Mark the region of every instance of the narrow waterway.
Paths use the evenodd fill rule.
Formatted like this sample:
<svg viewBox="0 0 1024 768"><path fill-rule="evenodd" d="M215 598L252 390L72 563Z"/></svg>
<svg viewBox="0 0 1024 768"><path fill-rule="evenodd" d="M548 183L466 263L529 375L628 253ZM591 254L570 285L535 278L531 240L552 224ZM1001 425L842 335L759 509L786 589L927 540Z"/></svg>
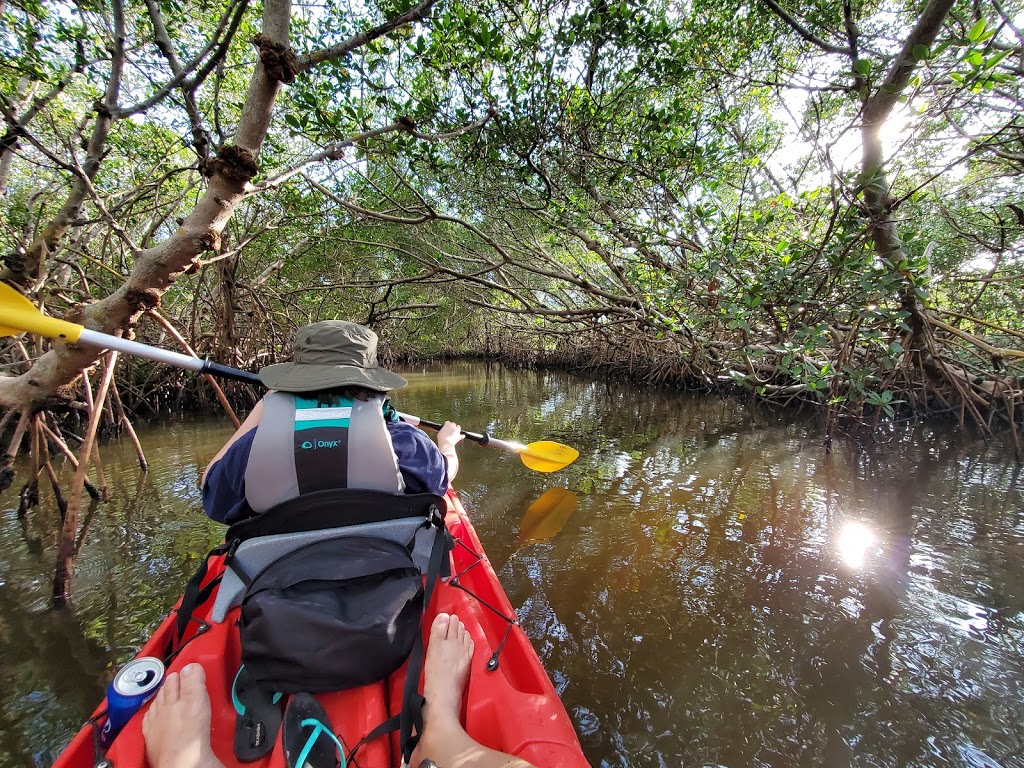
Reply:
<svg viewBox="0 0 1024 768"><path fill-rule="evenodd" d="M651 391L553 374L458 366L406 371L411 385L394 397L399 409L524 441L551 439L578 447L581 459L557 475L532 473L513 455L464 443L458 489L503 583L578 729L584 750L596 766L1024 766L1024 507L1018 470L997 446L962 440L938 427L909 428L904 436L879 445L837 441L829 456L821 449L819 428L804 417L712 398ZM49 608L58 516L49 490L26 520L18 520L16 494L25 470L0 501L0 766L48 766L100 699L110 676L135 650L176 599L189 575L224 530L202 516L197 478L232 429L225 419L174 421L140 431L152 469L142 475L128 441L101 446L112 501L88 508L74 574L72 609ZM538 510L537 499L554 486L576 495L549 494Z"/></svg>

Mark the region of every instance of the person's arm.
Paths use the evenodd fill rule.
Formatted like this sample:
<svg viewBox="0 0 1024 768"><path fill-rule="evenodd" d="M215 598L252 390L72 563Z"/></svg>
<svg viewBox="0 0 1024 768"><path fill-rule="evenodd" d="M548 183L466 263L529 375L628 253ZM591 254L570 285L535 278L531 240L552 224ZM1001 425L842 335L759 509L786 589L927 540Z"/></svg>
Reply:
<svg viewBox="0 0 1024 768"><path fill-rule="evenodd" d="M261 399L255 406L244 421L230 438L210 461L201 479L201 487L205 487L206 478L214 464L222 458L229 448L243 436L254 429L259 425L263 411L263 400Z"/></svg>
<svg viewBox="0 0 1024 768"><path fill-rule="evenodd" d="M248 504L245 492L246 469L256 431L253 429L231 444L222 457L210 465L204 479L202 490L202 501L204 510L210 518L228 525L250 517L254 514Z"/></svg>
<svg viewBox="0 0 1024 768"><path fill-rule="evenodd" d="M422 429L404 422L398 421L388 423L388 429L404 482L406 493L432 493L438 495L444 495L448 489L447 468L447 460L433 440Z"/></svg>
<svg viewBox="0 0 1024 768"><path fill-rule="evenodd" d="M438 447L447 460L447 472L449 485L455 477L459 468L459 460L455 446L466 437L461 431L460 425L447 420L437 434L436 440Z"/></svg>

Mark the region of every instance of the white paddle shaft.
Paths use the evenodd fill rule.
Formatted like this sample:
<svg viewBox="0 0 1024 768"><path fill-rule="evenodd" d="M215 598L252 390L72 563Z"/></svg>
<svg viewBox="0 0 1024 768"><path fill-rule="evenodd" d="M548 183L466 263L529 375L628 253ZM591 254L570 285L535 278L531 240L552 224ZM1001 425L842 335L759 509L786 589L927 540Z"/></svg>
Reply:
<svg viewBox="0 0 1024 768"><path fill-rule="evenodd" d="M100 348L108 349L197 372L203 372L206 361L203 359L147 345L126 339L83 328L77 343Z"/></svg>

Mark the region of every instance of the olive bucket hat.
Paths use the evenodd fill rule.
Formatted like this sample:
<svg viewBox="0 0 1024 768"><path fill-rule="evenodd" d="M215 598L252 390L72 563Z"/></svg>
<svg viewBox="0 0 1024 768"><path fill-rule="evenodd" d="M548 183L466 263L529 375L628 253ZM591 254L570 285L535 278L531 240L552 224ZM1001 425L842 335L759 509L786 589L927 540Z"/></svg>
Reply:
<svg viewBox="0 0 1024 768"><path fill-rule="evenodd" d="M377 354L378 336L371 329L355 323L338 320L327 320L302 327L295 334L293 345L293 361L271 365L259 370L259 376L264 385L271 389L288 392L307 392L356 385L383 392L402 388L408 383L404 378L378 365Z"/></svg>

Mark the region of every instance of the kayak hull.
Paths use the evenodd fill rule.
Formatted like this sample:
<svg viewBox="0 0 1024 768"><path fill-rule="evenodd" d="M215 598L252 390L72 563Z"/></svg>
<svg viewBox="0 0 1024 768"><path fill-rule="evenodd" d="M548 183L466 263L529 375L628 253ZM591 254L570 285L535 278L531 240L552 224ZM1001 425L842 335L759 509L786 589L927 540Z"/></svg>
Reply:
<svg viewBox="0 0 1024 768"><path fill-rule="evenodd" d="M518 625L505 620L515 615L458 497L449 492L446 522L456 544L452 554L452 578L438 585L424 621L424 632L437 612L455 613L463 620L476 645L463 706L463 722L469 735L485 746L520 757L540 768L588 766L570 719L526 635ZM240 609L235 607L221 624L209 621L213 604L212 598L197 609L191 629L176 656L167 665L168 674L196 661L204 666L212 707L211 740L215 754L225 765L276 768L285 764L279 737L271 753L257 762L239 764L232 751L235 717L230 688L240 665L240 644L235 624ZM330 716L332 726L349 750L371 730L400 709L404 667L386 680L356 689L315 695ZM141 768L146 764L141 725L145 704L117 735L106 754L116 768ZM55 768L92 768L97 759L91 724L83 727L55 763ZM377 739L358 750L357 761L361 768L397 768L401 763L396 737ZM172 642L177 614L173 610L137 655L164 658ZM223 569L219 557L210 563L210 579ZM500 646L497 669L488 669L488 662ZM102 702L95 715L103 712Z"/></svg>

